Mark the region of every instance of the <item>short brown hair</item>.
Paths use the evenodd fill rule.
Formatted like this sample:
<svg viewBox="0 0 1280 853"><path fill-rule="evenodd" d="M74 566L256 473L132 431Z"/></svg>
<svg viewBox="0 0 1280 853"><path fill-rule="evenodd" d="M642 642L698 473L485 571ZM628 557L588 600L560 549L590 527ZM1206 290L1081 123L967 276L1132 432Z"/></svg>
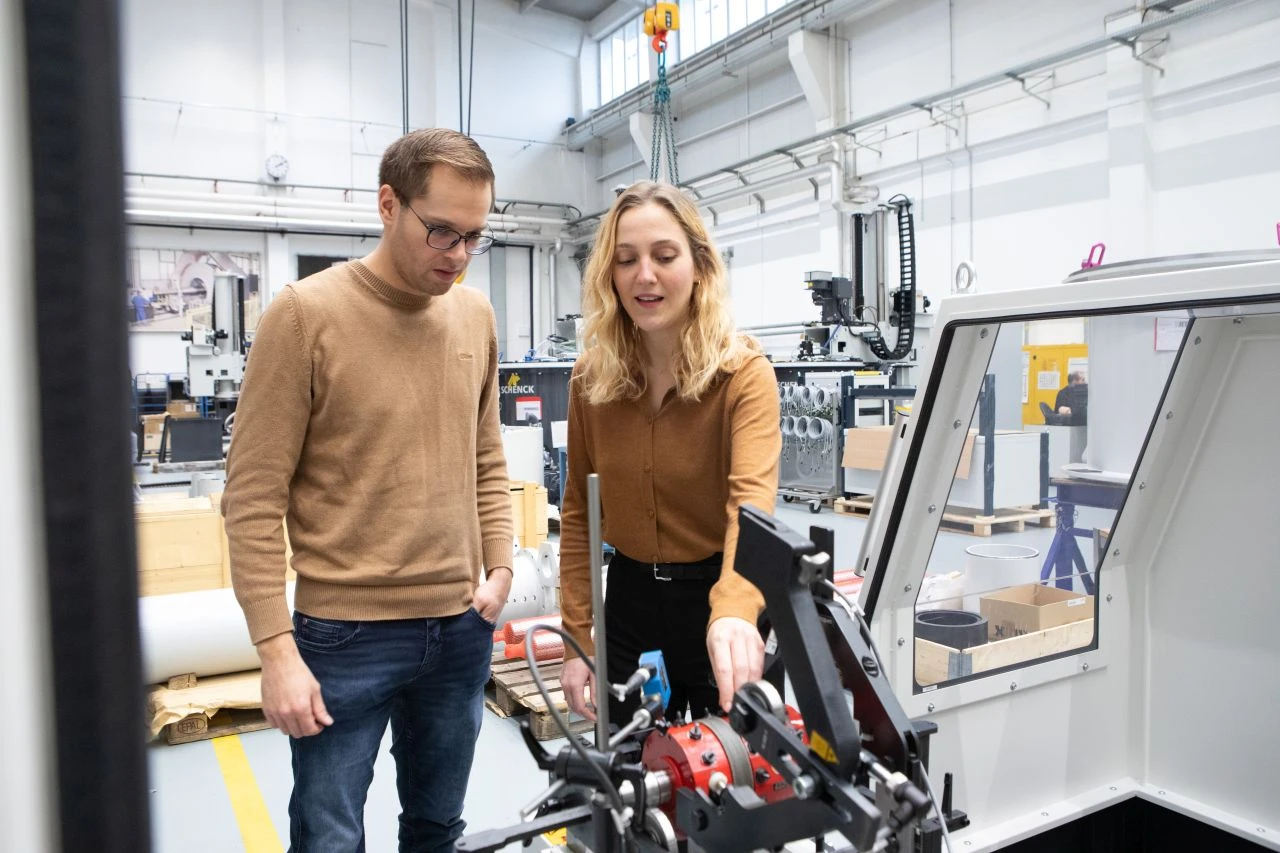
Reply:
<svg viewBox="0 0 1280 853"><path fill-rule="evenodd" d="M493 194L495 178L491 163L484 151L473 139L456 131L443 128L429 128L410 132L393 142L384 152L379 169L379 186L389 185L402 203L427 194L431 168L436 165L447 166L469 181L485 184Z"/></svg>

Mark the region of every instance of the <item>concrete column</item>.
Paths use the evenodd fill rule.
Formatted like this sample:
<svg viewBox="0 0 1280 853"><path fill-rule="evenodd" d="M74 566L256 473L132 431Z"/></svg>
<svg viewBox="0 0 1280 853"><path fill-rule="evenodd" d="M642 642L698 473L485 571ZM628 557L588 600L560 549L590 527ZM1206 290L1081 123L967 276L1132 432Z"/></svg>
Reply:
<svg viewBox="0 0 1280 853"><path fill-rule="evenodd" d="M651 113L637 112L630 115L629 120L629 128L631 137L638 149L647 169L652 173L652 149L654 118Z"/></svg>
<svg viewBox="0 0 1280 853"><path fill-rule="evenodd" d="M297 280L297 270L292 258L287 234L275 232L264 232L264 243L263 280L260 284L260 289L268 303L286 285Z"/></svg>

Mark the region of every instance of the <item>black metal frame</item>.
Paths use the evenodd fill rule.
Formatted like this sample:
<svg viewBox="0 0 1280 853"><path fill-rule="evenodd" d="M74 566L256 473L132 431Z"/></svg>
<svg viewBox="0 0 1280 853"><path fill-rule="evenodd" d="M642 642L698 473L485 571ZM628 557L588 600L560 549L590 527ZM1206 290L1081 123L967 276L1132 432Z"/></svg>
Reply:
<svg viewBox="0 0 1280 853"><path fill-rule="evenodd" d="M120 113L119 4L108 0L28 0L23 4L28 122L32 182L37 360L40 394L41 468L52 658L58 825L62 852L146 853L151 847L143 732L143 681L137 611L137 574L129 456L130 404L123 380L129 374L124 291L123 150Z"/></svg>

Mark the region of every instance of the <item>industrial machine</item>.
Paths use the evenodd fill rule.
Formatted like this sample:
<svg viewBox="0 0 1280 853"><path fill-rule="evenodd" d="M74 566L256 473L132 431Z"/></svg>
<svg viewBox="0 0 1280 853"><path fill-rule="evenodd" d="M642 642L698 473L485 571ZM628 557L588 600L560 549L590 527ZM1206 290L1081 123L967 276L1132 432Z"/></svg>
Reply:
<svg viewBox="0 0 1280 853"><path fill-rule="evenodd" d="M910 201L904 196L897 196L885 207L852 216L853 278L837 276L828 271L812 271L805 274L805 284L814 305L821 310L818 324L805 324L798 357L827 359L882 365L915 360L917 316L925 314L931 303L927 297L917 293L915 282L915 247L914 224ZM900 278L897 288L889 288L883 258L888 216L892 211L897 219ZM885 339L890 333L896 336L891 347Z"/></svg>
<svg viewBox="0 0 1280 853"><path fill-rule="evenodd" d="M749 505L740 510L740 542L735 569L761 588L799 709L787 706L769 682L751 682L737 691L729 718L709 717L689 723L663 720L662 666L646 655L628 684L612 686L617 697L640 689L643 703L631 721L610 736L599 730L594 748L573 737L555 756L547 753L523 724L524 739L539 766L550 773L552 785L523 811L523 823L462 838L455 849L468 853L497 850L516 840L528 840L552 828L569 827L569 849L587 851L678 851L747 851L823 839L821 849L932 851L948 831L966 824L965 814L944 808L932 795L927 770L931 722L911 723L892 694L858 608L837 591L832 581L832 532L813 527L808 540ZM526 637L530 660L536 627ZM603 608L596 606L598 630Z"/></svg>
<svg viewBox="0 0 1280 853"><path fill-rule="evenodd" d="M245 320L245 295L258 289L249 280L257 277L218 273L214 278L211 296L211 327L194 326L182 335L182 339L189 342L187 349L188 378L187 391L191 398L208 398L211 402L211 414L223 419L234 411L243 378L245 360L249 346Z"/></svg>
<svg viewBox="0 0 1280 853"><path fill-rule="evenodd" d="M845 428L888 425L893 421L892 401L912 399L915 388L891 386L889 374L873 370L855 371L811 371L801 385L779 381L782 445L780 457L779 493L788 504L795 500L806 501L811 512L818 513L824 504L845 492L842 482Z"/></svg>
<svg viewBox="0 0 1280 853"><path fill-rule="evenodd" d="M944 299L911 417L893 431L881 484L854 568L865 576L855 609L821 599L821 535L811 528L813 547L763 517L743 515L738 570L761 586L790 678L799 722L763 688L752 684L740 691L726 725L747 743L747 763L725 772L734 750L707 725L668 728L660 767L657 746L619 754L614 746L541 757L561 785L501 838L528 838L543 829L574 822L577 849L666 849L683 832L691 850L797 849L821 827L841 832L840 846L907 844L888 824L894 806L879 805L858 788L882 766L927 794L923 769L932 767L933 789L945 788L939 768L954 772L953 795L971 822L948 842L929 834L938 815L913 813L913 843L975 853L998 850L1096 851L1142 849L1280 850L1280 808L1273 777L1280 760L1280 649L1274 638L1276 527L1273 516L1280 460L1271 450L1280 412L1280 253L1273 251L1152 260L1082 269L1061 285ZM1022 324L1065 317L1088 318L1090 371L1089 464L1057 482L1077 507L1106 508L1105 525L1074 620L1057 626L1040 623L976 646L949 649L916 633L928 578L956 567L957 552L938 534L981 393L1004 367L1020 376L1019 347L1001 356L997 339L1021 341ZM1187 321L1172 351L1153 346L1153 330L1171 317ZM862 748L849 775L842 726L856 721ZM1047 559L1032 589L1061 586L1060 561ZM1042 534L1059 544L1082 534L1065 511L1059 528ZM467 838L465 850L497 849L497 834ZM765 791L756 789L753 753L769 763ZM848 789L877 806L878 825ZM784 800L768 800L774 773ZM924 719L939 726L926 740Z"/></svg>

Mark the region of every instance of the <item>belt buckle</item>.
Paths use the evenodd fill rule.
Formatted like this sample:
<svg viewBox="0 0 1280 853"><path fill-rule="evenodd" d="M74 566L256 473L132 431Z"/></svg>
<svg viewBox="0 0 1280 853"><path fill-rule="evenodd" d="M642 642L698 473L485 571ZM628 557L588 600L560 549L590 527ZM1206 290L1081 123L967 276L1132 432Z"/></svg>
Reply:
<svg viewBox="0 0 1280 853"><path fill-rule="evenodd" d="M666 582L670 582L674 579L669 576L664 577L659 574L659 564L654 563L652 564L653 570L653 576L656 581Z"/></svg>

